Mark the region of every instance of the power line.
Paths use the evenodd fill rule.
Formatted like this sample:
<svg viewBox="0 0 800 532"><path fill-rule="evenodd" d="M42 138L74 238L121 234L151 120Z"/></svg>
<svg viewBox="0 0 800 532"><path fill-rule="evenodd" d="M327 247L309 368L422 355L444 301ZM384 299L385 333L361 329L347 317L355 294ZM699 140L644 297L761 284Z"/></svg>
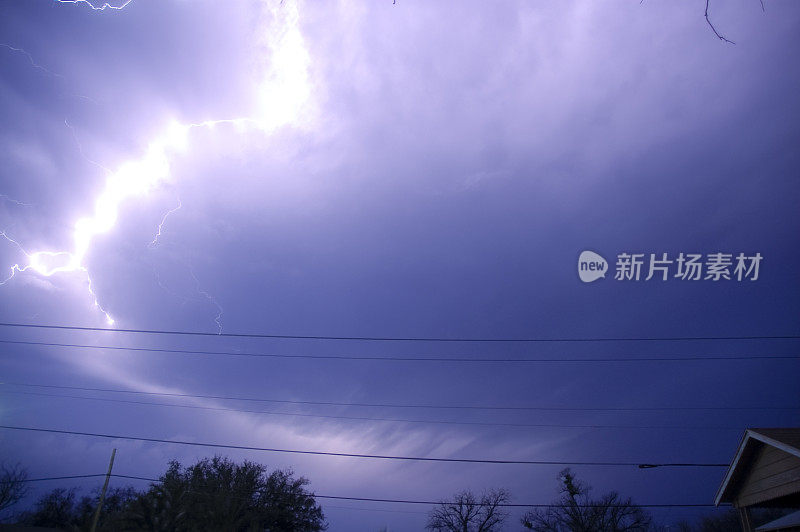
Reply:
<svg viewBox="0 0 800 532"><path fill-rule="evenodd" d="M312 494L314 498L323 499L349 501L386 503L422 505L452 504L445 501L377 498L369 497L361 497ZM592 504L572 505L531 503L527 504L519 503L500 503L492 506L504 507L523 508L568 508L577 506L583 508L608 507L614 507L615 505ZM651 508L694 507L717 507L713 504L704 503L674 504L637 504L635 506ZM102 474L77 475L31 479L27 479L28 482L52 480L72 479L98 477L103 477L107 475ZM163 480L147 477L110 473L111 477L133 480L138 480L159 483ZM475 506L483 506L481 502L476 502ZM227 495L234 498L245 498L232 495Z"/></svg>
<svg viewBox="0 0 800 532"><path fill-rule="evenodd" d="M427 515L428 512L420 510L403 510L380 508L368 508L352 506L342 506L327 504L324 507L325 511L328 511L332 509L336 510L359 511L369 512L388 513L406 514Z"/></svg>
<svg viewBox="0 0 800 532"><path fill-rule="evenodd" d="M559 424L537 423L511 423L443 420L429 420L332 415L280 412L194 405L187 405L168 403L160 403L106 398L32 392L10 391L2 390L0 393L6 393L48 397L76 399L160 407L168 407L230 412L248 413L279 416L368 421L409 423L481 426L527 428L571 428L594 429L632 429L707 430L732 430L741 431L742 426L697 426L675 425L619 425L597 424Z"/></svg>
<svg viewBox="0 0 800 532"><path fill-rule="evenodd" d="M74 475L64 476L44 477L36 478L24 479L24 482L29 482L52 481L57 480L78 479L99 477L103 477L106 475L102 473L100 474ZM116 476L115 474L111 476Z"/></svg>
<svg viewBox="0 0 800 532"><path fill-rule="evenodd" d="M396 503L405 504L422 504L427 505L452 504L445 501L432 501L372 498L315 495L315 497L327 499L348 500L366 502ZM546 504L501 503L493 506L503 507L526 508L530 507L535 508L568 508L575 507L570 505ZM635 504L635 506L653 508L688 507L714 507L714 504L698 503L700 504ZM576 505L577 507L588 508L616 507L614 505L603 505L599 504L589 505ZM475 505L479 506L482 504L476 501ZM615 505L621 507L622 505Z"/></svg>
<svg viewBox="0 0 800 532"><path fill-rule="evenodd" d="M476 410L535 411L565 411L588 412L613 411L714 411L747 410L757 411L766 410L799 410L800 406L774 407L733 407L729 406L711 407L554 407L532 406L468 405L405 404L393 403L371 403L295 400L203 394L194 394L171 392L153 392L104 388L84 387L44 384L0 382L0 386L12 386L110 393L202 399L209 399L319 406L367 407L384 408L415 409Z"/></svg>
<svg viewBox="0 0 800 532"><path fill-rule="evenodd" d="M97 345L28 341L0 340L2 344L121 351L198 355L266 358L371 361L412 362L483 363L598 363L621 362L665 362L757 360L800 360L800 355L722 355L718 356L696 355L641 357L608 357L586 358L573 357L545 358L495 358L458 356L452 357L430 356L392 356L342 355L290 354L234 351L217 351Z"/></svg>
<svg viewBox="0 0 800 532"><path fill-rule="evenodd" d="M233 338L295 339L310 340L384 341L425 342L470 342L487 343L520 342L530 343L539 342L619 342L642 341L671 341L748 340L800 339L798 335L719 336L651 337L605 337L583 338L478 338L432 337L396 337L362 336L307 335L285 334L250 333L217 333L196 331L174 330L110 328L58 325L23 324L17 323L0 323L4 327L13 327L62 330L171 335L223 337Z"/></svg>
<svg viewBox="0 0 800 532"><path fill-rule="evenodd" d="M129 436L42 428L0 425L0 429L44 433L82 436L100 438L203 447L308 455L372 459L408 461L508 465L552 465L638 467L642 469L647 469L661 467L728 467L728 463L683 462L657 463L598 461L561 461L539 460L483 459L428 457L394 455L385 455L323 451L271 448L217 443L195 442L191 441Z"/></svg>

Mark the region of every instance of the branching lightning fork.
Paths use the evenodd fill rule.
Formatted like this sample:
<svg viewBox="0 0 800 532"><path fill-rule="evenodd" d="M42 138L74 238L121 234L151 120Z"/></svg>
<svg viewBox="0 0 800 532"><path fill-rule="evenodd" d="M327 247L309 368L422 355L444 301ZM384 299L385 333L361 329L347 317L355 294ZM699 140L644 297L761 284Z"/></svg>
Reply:
<svg viewBox="0 0 800 532"><path fill-rule="evenodd" d="M10 275L0 283L4 285L18 274L28 272L46 277L73 272L85 273L89 292L110 326L114 323L113 317L101 306L94 291L86 260L96 236L113 230L116 224L121 204L128 199L144 196L171 177L170 160L175 153L189 150L189 132L196 128L213 129L220 124L267 134L279 128L296 122L310 95L308 72L310 60L298 23L299 14L296 3L284 3L277 0L261 0L261 4L267 8L278 27L269 33L270 63L265 79L257 86L258 101L250 116L232 119L210 120L193 123L172 122L149 143L141 158L125 161L107 175L104 187L95 200L93 213L77 220L73 227L71 250L42 250L29 252L5 231L0 233L4 239L16 246L26 260L10 267ZM121 10L130 4L130 0L118 5L104 4L96 5L86 0L55 0L59 3L84 4L97 11L108 9ZM222 309L214 297L200 290L198 282L198 291L219 309L215 320L220 330ZM152 244L156 246L165 219L178 208L165 214Z"/></svg>
<svg viewBox="0 0 800 532"><path fill-rule="evenodd" d="M92 280L87 268L75 262L72 254L68 252L40 251L33 253L27 252L17 241L12 238L3 230L0 234L3 238L17 247L27 259L27 264L22 266L18 263L11 266L9 276L0 282L0 286L4 285L18 274L31 270L44 277L49 277L58 273L69 272L80 272L85 274L88 290L93 299L95 305L104 315L108 324L113 326L114 320L110 315L100 304L92 285ZM67 258L65 266L54 266L48 263L53 259L57 259L62 257Z"/></svg>
<svg viewBox="0 0 800 532"><path fill-rule="evenodd" d="M130 4L132 0L127 0L122 3L118 5L113 5L107 2L103 3L104 4L98 6L94 4L88 0L54 0L58 3L71 4L79 4L88 6L91 9L95 11L105 11L106 9L117 10L122 10Z"/></svg>

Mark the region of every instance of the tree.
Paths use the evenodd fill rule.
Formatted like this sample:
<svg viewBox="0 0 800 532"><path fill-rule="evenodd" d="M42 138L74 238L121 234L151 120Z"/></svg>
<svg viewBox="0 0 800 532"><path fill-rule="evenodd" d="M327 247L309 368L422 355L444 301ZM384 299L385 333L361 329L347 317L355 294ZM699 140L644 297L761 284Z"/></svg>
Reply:
<svg viewBox="0 0 800 532"><path fill-rule="evenodd" d="M453 502L442 502L430 512L426 528L439 532L492 532L500 529L508 514L502 510L503 505L510 501L510 493L503 488L486 492L482 495L480 501L476 500L475 495L470 491L463 491L455 495Z"/></svg>
<svg viewBox="0 0 800 532"><path fill-rule="evenodd" d="M600 530L611 532L645 532L650 525L651 518L642 508L633 504L630 498L622 499L618 493L610 492L597 499L591 499L588 494L590 488L574 476L570 469L563 469L559 475L561 498L547 509L537 509L526 513L522 519L522 523L525 528L539 532L592 532Z"/></svg>
<svg viewBox="0 0 800 532"><path fill-rule="evenodd" d="M55 527L62 528L66 530L77 528L78 524L75 512L75 493L74 489L70 489L56 488L40 498L36 503L33 511L24 514L20 522L28 525L46 527Z"/></svg>
<svg viewBox="0 0 800 532"><path fill-rule="evenodd" d="M27 490L25 483L27 476L27 471L18 465L11 467L4 466L0 470L0 513L14 505L26 495Z"/></svg>
<svg viewBox="0 0 800 532"><path fill-rule="evenodd" d="M264 465L248 462L238 464L221 457L201 460L188 468L175 461L170 463L165 474L145 491L137 491L131 488L108 490L101 512L98 531L145 530L187 532L201 530L215 530L229 532L319 532L327 527L321 507L317 505L313 494L305 490L310 481L302 477L295 478L292 471L274 471L268 474ZM76 497L75 490L56 489L39 499L32 511L21 515L21 523L73 531L88 529L97 504L97 496Z"/></svg>
<svg viewBox="0 0 800 532"><path fill-rule="evenodd" d="M132 487L110 488L106 493L98 520L97 530L104 531L115 531L123 529L126 521L126 514L128 506L141 494ZM100 489L96 487L91 496L84 496L77 502L75 511L80 530L89 530L96 510L99 503Z"/></svg>
<svg viewBox="0 0 800 532"><path fill-rule="evenodd" d="M263 465L246 461L242 465L218 456L211 459L204 459L192 466L184 468L177 462L171 462L164 476L128 506L126 527L134 529L189 531L203 529L226 531L244 531L255 530L275 532L280 531L317 532L327 528L321 507L317 505L313 494L304 489L310 482L303 477L294 478L291 470L268 473Z"/></svg>
<svg viewBox="0 0 800 532"><path fill-rule="evenodd" d="M37 501L33 510L22 514L20 518L21 523L35 526L59 528L65 530L88 530L98 503L99 489L95 491L92 496L86 495L78 499L74 489L57 488L47 493ZM110 488L106 495L98 524L98 530L109 531L122 529L125 509L131 501L139 495L133 488Z"/></svg>

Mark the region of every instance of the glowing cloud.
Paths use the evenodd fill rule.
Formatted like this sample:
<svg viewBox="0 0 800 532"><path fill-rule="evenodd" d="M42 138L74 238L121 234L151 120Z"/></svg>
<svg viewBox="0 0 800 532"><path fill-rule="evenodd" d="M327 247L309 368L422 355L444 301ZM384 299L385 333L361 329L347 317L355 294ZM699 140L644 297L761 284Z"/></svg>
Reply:
<svg viewBox="0 0 800 532"><path fill-rule="evenodd" d="M261 0L261 4L267 8L275 27L265 34L266 44L271 52L270 63L265 79L257 85L257 101L252 116L184 124L172 121L149 144L143 156L123 162L107 177L101 192L97 195L92 213L76 221L74 225L72 249L67 251L47 250L28 252L4 231L0 234L22 252L27 262L11 266L11 273L0 285L7 283L18 273L31 272L46 277L64 273L77 272L84 274L95 304L104 314L109 325L115 323L110 314L101 307L92 288L92 281L85 263L86 258L96 237L113 229L116 225L121 204L127 200L146 195L171 178L170 161L172 155L190 150L190 130L197 128L214 129L216 125L231 124L238 131L248 129L268 133L299 120L311 92L308 73L310 58L298 25L299 15L296 3ZM88 4L93 10L122 9L129 4L130 0L117 6L106 3L98 7L87 0L57 0L61 3ZM181 206L164 214L152 244L157 244L164 221ZM220 320L222 309L213 297L201 291L220 311L215 320L221 332Z"/></svg>
<svg viewBox="0 0 800 532"><path fill-rule="evenodd" d="M255 111L255 119L259 128L268 132L296 121L300 118L311 93L309 78L310 57L299 28L299 15L297 3L284 3L262 1L269 9L275 28L267 36L267 45L270 50L270 67L267 77L259 86L259 96L258 107Z"/></svg>

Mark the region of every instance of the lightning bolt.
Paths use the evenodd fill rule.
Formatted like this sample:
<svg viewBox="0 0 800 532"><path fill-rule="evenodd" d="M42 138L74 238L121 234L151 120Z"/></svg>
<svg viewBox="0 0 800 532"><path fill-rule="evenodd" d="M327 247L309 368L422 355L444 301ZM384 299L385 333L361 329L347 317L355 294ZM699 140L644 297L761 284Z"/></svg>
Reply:
<svg viewBox="0 0 800 532"><path fill-rule="evenodd" d="M93 3L88 0L54 0L58 3L71 4L80 4L89 6L91 10L98 11L103 11L107 9L116 10L121 10L125 8L133 0L127 0L123 3L119 5L113 5L107 2L106 2L99 6L94 5Z"/></svg>
<svg viewBox="0 0 800 532"><path fill-rule="evenodd" d="M57 273L66 272L80 272L84 274L87 284L89 294L93 297L94 304L105 317L108 325L114 325L114 320L110 315L100 304L92 285L92 280L87 268L81 265L74 266L70 264L66 267L60 266L54 266L47 263L52 259L56 259L62 257L71 257L70 252L63 252L41 251L33 253L27 252L19 242L9 236L5 230L1 230L0 234L4 239L13 244L25 255L28 260L26 265L22 266L18 263L11 266L9 276L0 282L1 287L14 278L17 273L21 273L32 270L44 277L49 277Z"/></svg>
<svg viewBox="0 0 800 532"><path fill-rule="evenodd" d="M0 43L1 46L15 52L25 55L32 67L41 71L50 76L67 80L64 75L54 72L36 62L32 54L22 48L16 47L6 43ZM74 93L68 93L69 96L85 100L99 106L99 104L96 100L88 96Z"/></svg>
<svg viewBox="0 0 800 532"><path fill-rule="evenodd" d="M190 301L198 302L203 300L207 301L216 307L217 313L214 319L219 333L223 332L222 319L223 309L214 296L202 288L199 280L193 268L188 263L181 261L188 270L195 284L195 291L202 297L198 298L191 298L177 293L168 287L163 283L157 270L153 269L154 274L158 285L168 293L182 300L184 304ZM153 239L148 245L149 248L156 248L159 244L159 239L162 234L164 225L168 217L182 208L182 203L178 197L178 205L168 211L162 216L161 221L158 226L156 234Z"/></svg>
<svg viewBox="0 0 800 532"><path fill-rule="evenodd" d="M167 211L163 216L157 228L157 232L154 237L152 241L147 246L153 248L158 245L158 241L162 233L164 224L169 216L182 208L182 204L179 197L178 199L178 205L175 207Z"/></svg>
<svg viewBox="0 0 800 532"><path fill-rule="evenodd" d="M197 299L191 298L176 292L167 286L162 280L158 272L154 266L153 271L154 276L159 287L163 289L167 293L181 300L183 305L191 301L198 301Z"/></svg>
<svg viewBox="0 0 800 532"><path fill-rule="evenodd" d="M310 60L299 26L298 4L261 0L278 26L276 31L270 32L267 44L271 51L271 62L266 77L257 88L258 100L250 116L230 119L210 120L183 124L173 121L151 140L142 157L123 162L113 172L97 164L108 172L103 189L95 199L93 213L77 220L73 226L72 248L66 251L42 250L29 252L3 230L2 236L17 247L28 261L11 266L11 273L0 285L4 285L18 274L29 271L44 277L75 272L84 274L93 303L105 316L108 324L113 325L114 321L110 314L101 306L92 286L92 280L85 262L96 237L109 232L115 227L121 203L130 199L144 196L171 178L170 160L175 154L188 151L190 132L195 129L213 129L221 125L231 125L238 131L248 130L268 134L279 128L299 121L311 92L308 75ZM86 0L55 0L60 3L87 4L94 10L116 9L121 10L129 4L129 0L117 6L108 3L98 6ZM200 293L219 310L215 320L220 333L223 310L214 297L202 289L196 276L191 272ZM180 206L162 217L157 235L151 244L156 245L166 218Z"/></svg>
<svg viewBox="0 0 800 532"><path fill-rule="evenodd" d="M84 151L81 143L73 126L70 125L67 119L64 120L65 125L71 132L74 141L82 158L91 164L99 168L104 171L108 175L112 175L113 171L99 163L91 159L86 155Z"/></svg>
<svg viewBox="0 0 800 532"><path fill-rule="evenodd" d="M197 292L210 302L211 304L215 306L217 310L217 314L214 319L218 329L218 334L221 334L223 329L221 322L223 311L222 307L218 303L216 299L206 291L202 289L199 280L195 274L194 270L190 266L190 272L192 277L195 282Z"/></svg>
<svg viewBox="0 0 800 532"><path fill-rule="evenodd" d="M189 302L201 302L204 300L210 303L216 307L217 313L214 319L219 333L223 333L222 320L223 309L214 296L201 288L201 284L192 267L184 261L180 261L188 270L195 284L195 290L200 297L190 297L176 292L166 285L162 280L157 270L153 267L153 273L157 283L165 292L181 300L183 305Z"/></svg>
<svg viewBox="0 0 800 532"><path fill-rule="evenodd" d="M1 46L15 52L25 55L33 67L51 76L63 78L62 75L51 71L36 62L31 54L25 50L21 48L17 47L4 43L0 43L0 47Z"/></svg>
<svg viewBox="0 0 800 532"><path fill-rule="evenodd" d="M0 199L1 199L5 202L11 203L18 206L30 207L34 205L33 204L27 203L22 202L11 197L5 194L0 194Z"/></svg>

